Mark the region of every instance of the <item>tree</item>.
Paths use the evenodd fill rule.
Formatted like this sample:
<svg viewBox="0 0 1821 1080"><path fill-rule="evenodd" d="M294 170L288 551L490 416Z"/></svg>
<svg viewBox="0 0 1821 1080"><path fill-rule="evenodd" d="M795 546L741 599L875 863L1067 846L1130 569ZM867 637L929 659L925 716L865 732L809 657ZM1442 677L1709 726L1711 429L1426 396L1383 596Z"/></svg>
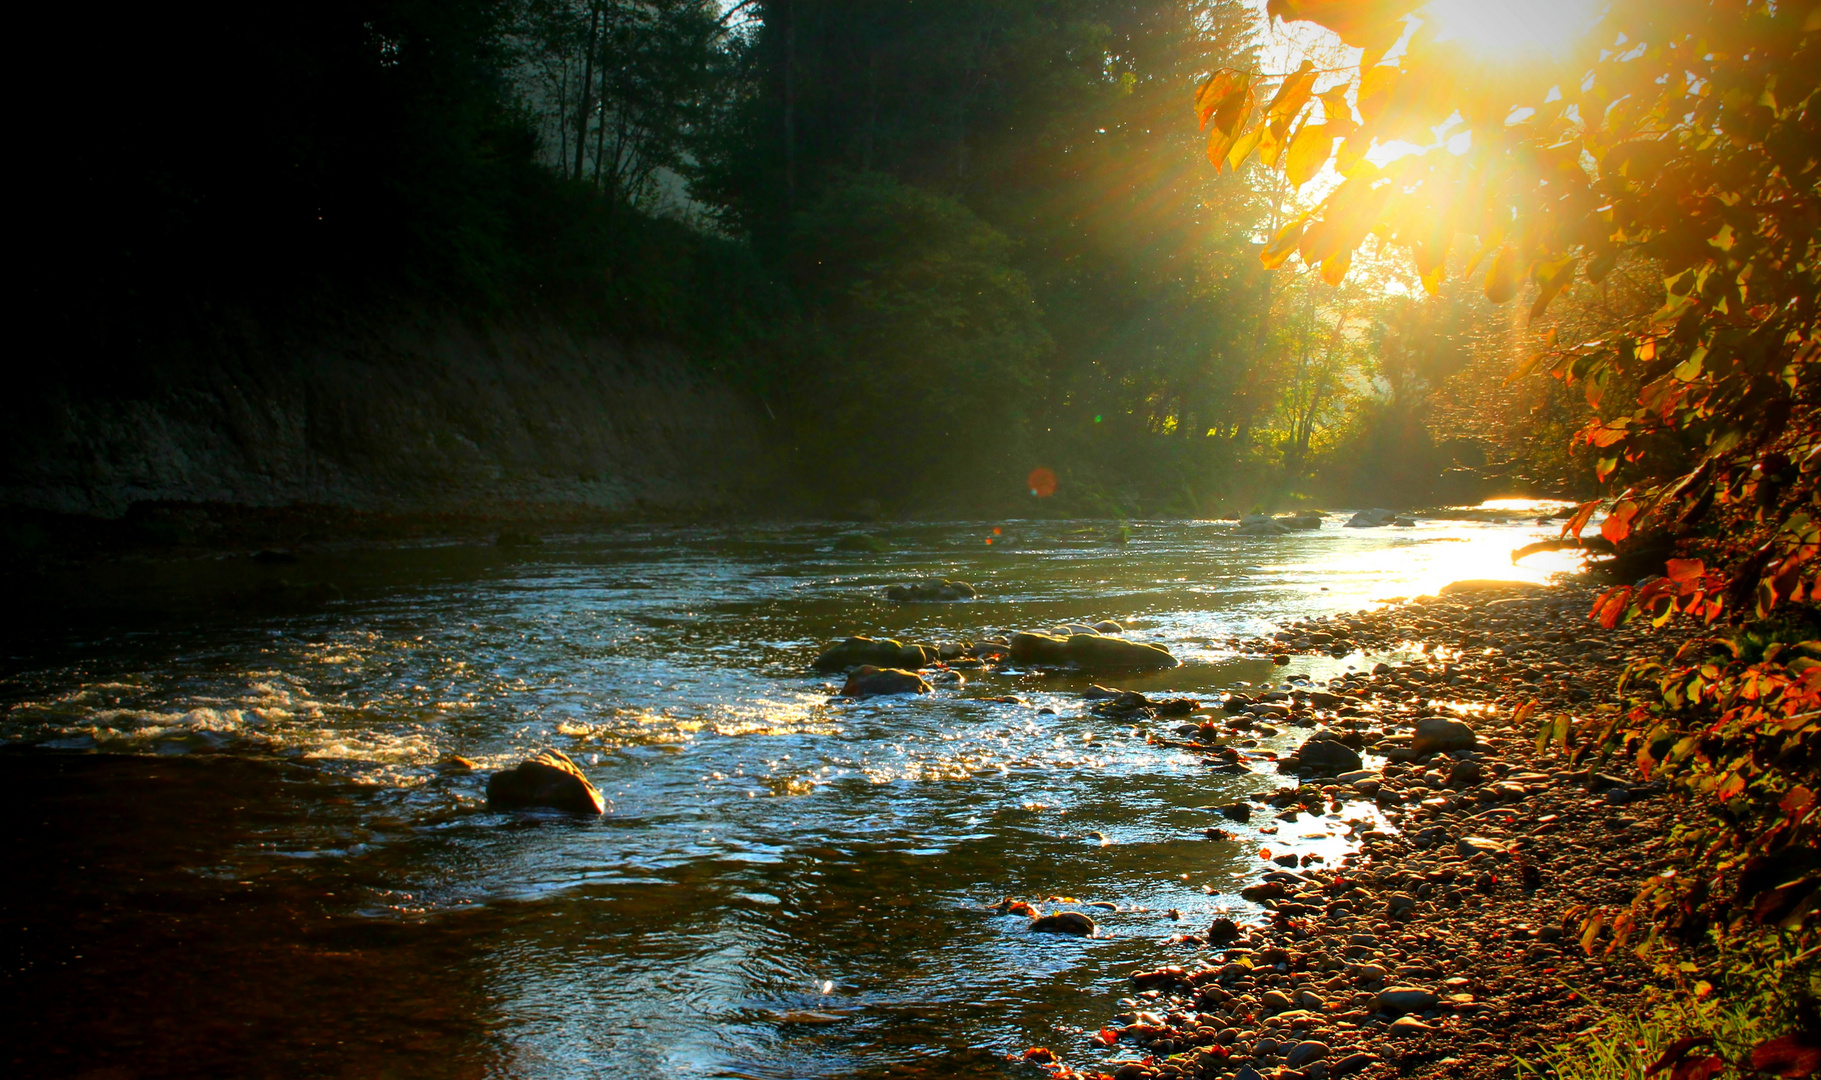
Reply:
<svg viewBox="0 0 1821 1080"><path fill-rule="evenodd" d="M1602 480L1629 468L1600 530L1606 540L1642 553L1645 532L1671 542L1648 584L1616 586L1600 597L1592 615L1608 628L1627 618L1686 615L1756 624L1690 643L1585 750L1629 749L1647 773L1660 770L1723 807L1704 827L1682 835L1697 891L1647 890L1636 906L1686 930L1714 917L1813 929L1821 903L1821 805L1821 642L1811 641L1814 597L1821 542L1821 444L1815 365L1820 353L1821 100L1821 8L1766 0L1615 0L1568 54L1535 64L1490 68L1409 14L1412 1L1269 0L1271 13L1319 22L1362 51L1358 68L1325 86L1311 64L1274 83L1247 69L1223 69L1203 84L1196 102L1216 168L1236 167L1256 152L1302 186L1331 164L1340 181L1318 206L1283 227L1264 251L1271 265L1298 255L1332 282L1346 277L1354 252L1370 233L1408 249L1427 289L1437 291L1452 248L1473 252L1464 269L1498 305L1526 295L1533 323L1578 279L1598 285L1623 263L1646 268L1662 282L1658 301L1641 314L1617 308L1596 339L1550 339L1519 367L1581 386L1591 417L1576 438L1594 453ZM1433 148L1375 166L1367 149L1400 138ZM1603 501L1584 504L1563 532L1579 536Z"/></svg>

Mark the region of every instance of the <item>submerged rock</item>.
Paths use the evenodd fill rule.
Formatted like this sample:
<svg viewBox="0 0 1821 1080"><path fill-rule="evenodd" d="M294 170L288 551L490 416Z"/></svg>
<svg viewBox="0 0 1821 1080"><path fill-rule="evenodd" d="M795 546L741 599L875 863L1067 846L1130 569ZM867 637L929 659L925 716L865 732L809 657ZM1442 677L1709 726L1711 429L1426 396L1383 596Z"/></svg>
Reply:
<svg viewBox="0 0 1821 1080"><path fill-rule="evenodd" d="M884 599L897 602L949 602L973 599L977 595L975 589L967 583L943 579L926 579L926 580L890 585L884 591Z"/></svg>
<svg viewBox="0 0 1821 1080"><path fill-rule="evenodd" d="M559 751L548 750L512 768L495 772L488 780L486 795L488 807L494 809L550 808L577 813L600 815L605 812L605 801L598 789L585 777L571 759Z"/></svg>
<svg viewBox="0 0 1821 1080"><path fill-rule="evenodd" d="M932 687L914 672L895 668L879 668L868 665L860 667L849 676L840 693L844 696L858 698L896 694L915 693L932 693Z"/></svg>
<svg viewBox="0 0 1821 1080"><path fill-rule="evenodd" d="M896 668L921 668L930 662L937 652L934 647L919 645L906 645L894 639L874 639L856 635L831 647L818 657L812 665L818 671L842 671L867 665Z"/></svg>
<svg viewBox="0 0 1821 1080"><path fill-rule="evenodd" d="M847 533L837 538L833 546L836 551L844 551L882 553L890 550L890 544L883 538L874 534L862 533Z"/></svg>
<svg viewBox="0 0 1821 1080"><path fill-rule="evenodd" d="M1035 932L1081 936L1091 936L1096 932L1097 926L1093 919L1083 913L1071 911L1065 911L1042 916L1032 921L1028 928L1029 932Z"/></svg>

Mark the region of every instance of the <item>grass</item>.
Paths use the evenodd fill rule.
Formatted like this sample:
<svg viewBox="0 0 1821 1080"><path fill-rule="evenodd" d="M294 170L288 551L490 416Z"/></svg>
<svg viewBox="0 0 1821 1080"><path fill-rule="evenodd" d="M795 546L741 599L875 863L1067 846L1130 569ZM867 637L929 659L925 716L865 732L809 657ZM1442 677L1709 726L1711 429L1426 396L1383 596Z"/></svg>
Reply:
<svg viewBox="0 0 1821 1080"><path fill-rule="evenodd" d="M1565 1080L1641 1080L1677 1038L1711 1036L1714 1045L1692 1049L1690 1058L1719 1055L1740 1075L1749 1075L1752 1048L1793 1031L1803 1010L1812 1010L1821 998L1821 967L1814 948L1801 952L1787 940L1767 936L1747 945L1722 947L1711 967L1712 983L1702 978L1693 963L1674 964L1674 972L1686 985L1660 993L1657 1001L1635 1012L1612 1014L1578 1035L1530 1060L1517 1059L1517 1076ZM1669 1077L1668 1069L1654 1075Z"/></svg>

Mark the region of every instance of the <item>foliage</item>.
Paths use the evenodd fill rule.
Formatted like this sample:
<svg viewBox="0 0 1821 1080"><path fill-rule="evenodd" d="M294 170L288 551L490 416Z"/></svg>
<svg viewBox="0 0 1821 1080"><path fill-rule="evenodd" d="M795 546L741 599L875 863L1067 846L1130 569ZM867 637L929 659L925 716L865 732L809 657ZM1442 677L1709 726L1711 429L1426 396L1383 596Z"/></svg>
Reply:
<svg viewBox="0 0 1821 1080"><path fill-rule="evenodd" d="M1821 353L1820 190L1821 8L1762 0L1615 0L1566 56L1524 65L1487 65L1411 12L1417 4L1271 0L1270 12L1321 23L1361 50L1358 69L1326 85L1310 63L1273 84L1244 67L1219 70L1202 85L1195 103L1216 169L1237 168L1255 153L1300 188L1331 168L1332 188L1310 211L1283 225L1263 251L1268 266L1296 257L1339 284L1367 236L1407 249L1427 291L1439 293L1451 250L1472 251L1462 270L1497 305L1527 294L1534 324L1570 286L1597 287L1621 265L1659 277L1663 290L1652 304L1616 306L1604 321L1561 321L1513 377L1540 371L1581 389L1591 417L1575 438L1595 455L1597 477L1625 483L1600 525L1602 539L1650 563L1650 580L1602 593L1590 614L1606 628L1636 617L1763 622L1812 597L1821 536L1815 472L1821 471L1813 363ZM1612 919L1617 942L1643 919L1688 933L1718 915L1812 933L1821 918L1821 829L1816 804L1821 768L1821 642L1754 638L1745 630L1691 643L1590 749L1635 751L1640 770L1665 776L1712 810L1709 820L1677 832L1687 874L1652 878L1631 910ZM1374 163L1368 149L1402 139L1429 149ZM1578 538L1603 503L1583 504L1562 531ZM1586 920L1584 942L1598 937L1607 917L1597 912Z"/></svg>
<svg viewBox="0 0 1821 1080"><path fill-rule="evenodd" d="M1363 52L1353 77L1322 89L1310 63L1270 88L1250 70L1225 68L1203 84L1196 101L1216 169L1243 164L1254 152L1303 186L1331 163L1340 180L1318 206L1282 227L1264 251L1267 265L1295 255L1339 283L1368 234L1409 250L1426 288L1435 293L1457 243L1474 252L1465 267L1495 304L1509 302L1530 282L1533 320L1580 274L1597 284L1628 254L1649 257L1665 281L1661 306L1586 343L1547 347L1521 367L1583 384L1589 406L1597 409L1608 386L1629 376L1640 387L1636 409L1590 424L1581 436L1598 450L1602 479L1624 459L1640 463L1664 433L1699 450L1689 470L1671 453L1624 492L1604 532L1615 543L1644 525L1686 533L1715 504L1751 503L1754 547L1715 569L1755 593L1759 612L1808 592L1815 546L1804 539L1814 487L1807 479L1821 459L1807 388L1817 345L1816 181L1821 175L1812 98L1821 69L1821 18L1796 5L1733 0L1698 0L1677 4L1619 0L1561 63L1489 69L1424 23L1405 18L1415 4L1341 5L1274 0L1273 11L1323 22ZM1429 145L1445 129L1449 143L1375 166L1368 148L1402 138Z"/></svg>
<svg viewBox="0 0 1821 1080"><path fill-rule="evenodd" d="M1784 1033L1810 1019L1821 994L1821 966L1813 955L1804 957L1775 941L1723 949L1710 974L1720 985L1721 993L1696 970L1676 970L1676 980L1688 989L1635 1012L1612 1013L1562 1045L1544 1052L1536 1059L1517 1058L1518 1075L1561 1080L1630 1080L1662 1074L1666 1080L1725 1075L1731 1070L1746 1077L1758 1071L1787 1076L1803 1076L1772 1057L1785 1051ZM1814 1053L1814 1047L1791 1035L1792 1050Z"/></svg>
<svg viewBox="0 0 1821 1080"><path fill-rule="evenodd" d="M995 459L1002 464L991 472L1022 475L1011 456L1021 432L1020 409L1041 394L1039 359L1048 345L1027 281L1011 263L1010 241L957 202L876 174L852 175L796 217L791 242L792 279L830 346L817 369L799 372L799 391L813 398L817 480L844 494L877 492L882 483L898 484L949 471L969 475Z"/></svg>

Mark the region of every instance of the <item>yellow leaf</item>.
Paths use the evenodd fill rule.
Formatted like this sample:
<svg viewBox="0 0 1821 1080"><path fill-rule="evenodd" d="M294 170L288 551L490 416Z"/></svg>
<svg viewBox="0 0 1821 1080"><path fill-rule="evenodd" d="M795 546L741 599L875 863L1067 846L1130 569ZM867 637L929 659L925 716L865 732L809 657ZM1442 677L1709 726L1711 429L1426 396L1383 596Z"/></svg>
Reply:
<svg viewBox="0 0 1821 1080"><path fill-rule="evenodd" d="M1583 952L1589 955L1593 955L1593 947L1605 922L1604 913L1595 913L1584 922L1580 943Z"/></svg>
<svg viewBox="0 0 1821 1080"><path fill-rule="evenodd" d="M1510 301L1515 295L1518 287L1517 262L1515 254L1508 246L1501 249L1495 257L1485 279L1484 290L1487 299L1495 305L1501 305Z"/></svg>
<svg viewBox="0 0 1821 1080"><path fill-rule="evenodd" d="M1198 91L1195 104L1195 110L1202 128L1206 127L1212 115L1224 100L1234 93L1242 91L1249 85L1250 75L1233 69L1222 69L1209 78Z"/></svg>
<svg viewBox="0 0 1821 1080"><path fill-rule="evenodd" d="M1285 171L1291 184L1299 187L1314 177L1328 158L1333 146L1333 136L1326 124L1305 124L1292 139L1286 154Z"/></svg>
<svg viewBox="0 0 1821 1080"><path fill-rule="evenodd" d="M1574 270L1578 262L1576 257L1570 256L1554 261L1536 263L1532 270L1532 276L1538 287L1538 295L1529 315L1533 320L1541 316L1548 305L1573 279Z"/></svg>
<svg viewBox="0 0 1821 1080"><path fill-rule="evenodd" d="M1287 141L1288 132L1287 123L1281 120L1270 120L1265 135L1261 138L1258 153L1261 162L1268 167L1275 165L1277 157Z"/></svg>
<svg viewBox="0 0 1821 1080"><path fill-rule="evenodd" d="M1265 247L1261 254L1261 261L1266 268L1275 269L1281 266L1297 249L1306 225L1306 219L1299 218L1282 227Z"/></svg>
<svg viewBox="0 0 1821 1080"><path fill-rule="evenodd" d="M1390 101L1403 73L1397 67L1386 65L1368 67L1362 74L1357 99L1357 107L1360 114L1367 122L1373 121Z"/></svg>
<svg viewBox="0 0 1821 1080"><path fill-rule="evenodd" d="M1255 127L1237 140L1234 144L1226 159L1229 167L1237 171L1257 146L1269 128L1262 124Z"/></svg>
<svg viewBox="0 0 1821 1080"><path fill-rule="evenodd" d="M1338 286L1344 279L1350 267L1352 253L1351 249L1343 249L1323 261L1321 265L1321 275L1324 281L1331 286Z"/></svg>
<svg viewBox="0 0 1821 1080"><path fill-rule="evenodd" d="M1354 176L1354 170L1363 163L1371 164L1366 162L1365 155L1370 146L1370 138L1356 134L1344 139L1335 156L1335 170L1344 176Z"/></svg>
<svg viewBox="0 0 1821 1080"><path fill-rule="evenodd" d="M1306 59L1295 73L1286 78L1267 108L1267 113L1272 119L1292 120L1310 99L1316 77L1313 62Z"/></svg>
<svg viewBox="0 0 1821 1080"><path fill-rule="evenodd" d="M1235 142L1233 132L1221 130L1217 125L1211 133L1207 150L1209 160L1216 168L1217 172L1226 165L1228 155Z"/></svg>

